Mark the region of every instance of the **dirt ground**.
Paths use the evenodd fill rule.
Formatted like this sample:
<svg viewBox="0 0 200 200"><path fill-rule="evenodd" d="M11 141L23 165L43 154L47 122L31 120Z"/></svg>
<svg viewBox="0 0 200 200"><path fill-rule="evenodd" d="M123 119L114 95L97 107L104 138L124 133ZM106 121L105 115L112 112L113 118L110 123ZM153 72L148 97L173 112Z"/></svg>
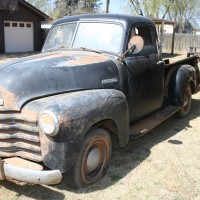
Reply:
<svg viewBox="0 0 200 200"><path fill-rule="evenodd" d="M27 184L8 180L0 182L0 200L25 200L34 199L79 200L148 200L200 200L200 93L193 96L192 107L190 115L186 118L181 120L172 117L145 136L137 140L130 141L126 148L120 149L117 145L117 139L113 140L113 151L112 158L109 170L106 176L98 182L86 188L78 190L72 190L66 187L64 183L52 187Z"/></svg>

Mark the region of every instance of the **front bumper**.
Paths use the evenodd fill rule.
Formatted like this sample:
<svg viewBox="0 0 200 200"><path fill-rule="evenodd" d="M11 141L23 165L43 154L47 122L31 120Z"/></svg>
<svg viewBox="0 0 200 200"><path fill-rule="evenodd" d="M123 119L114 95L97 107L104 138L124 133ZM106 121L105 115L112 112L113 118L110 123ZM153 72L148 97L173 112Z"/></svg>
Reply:
<svg viewBox="0 0 200 200"><path fill-rule="evenodd" d="M58 170L40 170L42 169L40 165L34 163L20 158L11 158L3 160L2 160L0 156L0 180L5 180L3 179L9 178L20 181L28 183L37 184L51 185L58 184L60 183L62 179L62 175L60 171Z"/></svg>

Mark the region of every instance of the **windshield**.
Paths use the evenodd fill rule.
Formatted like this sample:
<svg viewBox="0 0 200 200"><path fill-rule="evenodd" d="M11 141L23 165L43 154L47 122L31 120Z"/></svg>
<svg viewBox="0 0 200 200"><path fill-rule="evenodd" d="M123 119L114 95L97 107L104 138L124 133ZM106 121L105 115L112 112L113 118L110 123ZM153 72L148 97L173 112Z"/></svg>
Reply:
<svg viewBox="0 0 200 200"><path fill-rule="evenodd" d="M71 46L72 41L75 31L77 23L69 23L67 24L63 24L56 26L53 28L52 28L50 32L43 48L43 50L47 50L59 48L63 46L63 47L70 48Z"/></svg>
<svg viewBox="0 0 200 200"><path fill-rule="evenodd" d="M119 53L123 36L123 30L121 26L116 24L107 23L85 22L81 22L78 27L76 32L76 23L64 24L62 24L58 26L56 26L51 30L43 49L44 50L54 49L59 48L77 48L84 47L90 49L102 51L106 51L115 53Z"/></svg>

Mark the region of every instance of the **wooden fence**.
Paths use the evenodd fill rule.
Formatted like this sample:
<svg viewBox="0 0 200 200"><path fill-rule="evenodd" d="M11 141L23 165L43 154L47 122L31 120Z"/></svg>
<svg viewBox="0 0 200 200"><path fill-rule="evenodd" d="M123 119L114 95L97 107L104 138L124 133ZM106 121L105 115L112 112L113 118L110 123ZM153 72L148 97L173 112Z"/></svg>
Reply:
<svg viewBox="0 0 200 200"><path fill-rule="evenodd" d="M194 46L200 47L200 35L188 34L175 34L174 51L174 53L184 53L188 51L189 49L189 47ZM163 52L171 52L172 40L172 34L164 34L164 39Z"/></svg>

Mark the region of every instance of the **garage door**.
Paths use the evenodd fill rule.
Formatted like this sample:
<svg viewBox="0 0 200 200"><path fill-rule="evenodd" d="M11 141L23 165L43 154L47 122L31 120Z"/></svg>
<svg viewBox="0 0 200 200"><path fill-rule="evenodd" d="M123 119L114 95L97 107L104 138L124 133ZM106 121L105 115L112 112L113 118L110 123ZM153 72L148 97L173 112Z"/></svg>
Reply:
<svg viewBox="0 0 200 200"><path fill-rule="evenodd" d="M34 50L33 45L33 23L27 22L21 22L5 21L4 24L5 45L5 51L6 53L11 52L21 52L32 51Z"/></svg>

